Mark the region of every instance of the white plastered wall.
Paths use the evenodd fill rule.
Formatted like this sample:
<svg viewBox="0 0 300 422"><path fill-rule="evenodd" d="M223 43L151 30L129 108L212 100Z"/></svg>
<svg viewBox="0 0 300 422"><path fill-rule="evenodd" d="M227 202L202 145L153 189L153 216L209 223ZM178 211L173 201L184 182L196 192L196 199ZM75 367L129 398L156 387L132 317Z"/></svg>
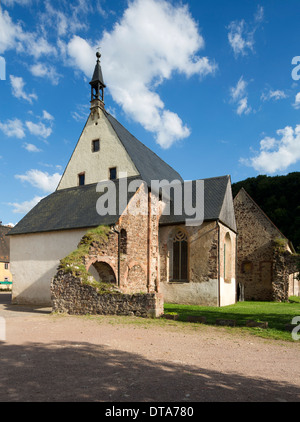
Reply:
<svg viewBox="0 0 300 422"><path fill-rule="evenodd" d="M236 303L236 234L231 230L226 227L220 223L220 246L219 244L220 252L220 306L227 306ZM225 251L226 254L230 253L230 258L227 263L230 265L230 270L227 277L224 277L224 247L226 235L230 237L231 246L230 251Z"/></svg>
<svg viewBox="0 0 300 422"><path fill-rule="evenodd" d="M59 184L58 189L63 189L78 186L78 175L85 172L85 184L97 183L103 180L109 180L109 169L113 167L117 167L117 178L121 172L126 172L128 177L135 176L139 174L130 157L101 109L99 109L99 119L94 114L94 118L90 115L69 162ZM97 152L92 152L92 141L100 139L100 150Z"/></svg>
<svg viewBox="0 0 300 422"><path fill-rule="evenodd" d="M73 230L52 232L33 234L10 236L11 271L13 276L12 301L17 304L51 305L50 283L57 270L60 260L76 249L79 242L88 229L82 229L78 230Z"/></svg>

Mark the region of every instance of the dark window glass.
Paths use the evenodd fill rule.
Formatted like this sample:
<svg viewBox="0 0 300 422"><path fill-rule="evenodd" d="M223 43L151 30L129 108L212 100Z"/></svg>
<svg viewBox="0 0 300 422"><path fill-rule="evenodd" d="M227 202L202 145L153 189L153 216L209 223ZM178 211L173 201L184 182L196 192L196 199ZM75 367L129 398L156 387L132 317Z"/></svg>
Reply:
<svg viewBox="0 0 300 422"><path fill-rule="evenodd" d="M188 254L187 243L186 241L182 241L181 244L181 280L187 280L188 276L187 275L187 256Z"/></svg>
<svg viewBox="0 0 300 422"><path fill-rule="evenodd" d="M180 278L180 242L175 242L173 245L173 279L175 280L179 280Z"/></svg>
<svg viewBox="0 0 300 422"><path fill-rule="evenodd" d="M92 142L92 152L98 152L100 149L100 142L99 140L95 140L93 141Z"/></svg>
<svg viewBox="0 0 300 422"><path fill-rule="evenodd" d="M115 180L117 177L117 170L116 168L112 168L108 171L110 171L110 180Z"/></svg>
<svg viewBox="0 0 300 422"><path fill-rule="evenodd" d="M85 174L79 174L78 177L79 182L79 186L81 186L85 185Z"/></svg>
<svg viewBox="0 0 300 422"><path fill-rule="evenodd" d="M173 239L173 275L172 279L175 281L188 281L188 245L187 238L186 234L182 231L178 230L175 235Z"/></svg>

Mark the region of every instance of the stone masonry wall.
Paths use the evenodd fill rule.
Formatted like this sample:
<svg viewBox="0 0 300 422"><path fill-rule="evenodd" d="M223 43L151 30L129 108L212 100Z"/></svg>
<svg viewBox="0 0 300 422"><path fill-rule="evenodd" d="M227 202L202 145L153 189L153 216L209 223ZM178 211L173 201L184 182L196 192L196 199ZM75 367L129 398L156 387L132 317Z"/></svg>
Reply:
<svg viewBox="0 0 300 422"><path fill-rule="evenodd" d="M263 301L282 300L287 297L288 283L279 273L286 273L282 268L286 265L281 261L279 255L274 256L274 239L284 238L278 229L273 224L258 206L248 195L244 190L241 190L235 198L234 203L238 234L237 241L237 282L244 286L244 300L259 300Z"/></svg>
<svg viewBox="0 0 300 422"><path fill-rule="evenodd" d="M52 281L51 286L51 295L53 312L66 313L72 315L84 315L88 314L95 315L121 315L145 317L160 317L163 313L163 300L162 295L153 293L145 294L138 293L136 294L123 294L117 291L110 293L99 293L96 288L90 285L82 283L81 279L61 270L56 275Z"/></svg>
<svg viewBox="0 0 300 422"><path fill-rule="evenodd" d="M111 231L107 244L99 244L95 243L91 245L89 254L85 259L85 265L88 271L93 266L100 262L106 263L113 269L118 286L123 293L147 293L159 291L158 276L158 265L159 261L158 242L158 215L152 215L148 216L148 193L146 187L141 187L133 198L115 226L115 232ZM125 230L127 242L126 253L119 253L118 237L121 230Z"/></svg>

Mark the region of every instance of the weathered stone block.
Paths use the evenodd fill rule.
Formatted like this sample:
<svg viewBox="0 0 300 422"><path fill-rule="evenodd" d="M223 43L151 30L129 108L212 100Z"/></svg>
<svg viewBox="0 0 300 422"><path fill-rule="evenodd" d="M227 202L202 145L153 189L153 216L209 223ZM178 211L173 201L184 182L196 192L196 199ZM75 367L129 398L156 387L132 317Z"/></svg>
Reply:
<svg viewBox="0 0 300 422"><path fill-rule="evenodd" d="M246 326L249 327L255 327L264 328L264 329L268 328L268 322L260 322L252 320L247 320L246 322Z"/></svg>
<svg viewBox="0 0 300 422"><path fill-rule="evenodd" d="M178 314L163 314L162 317L169 320L178 320L179 316Z"/></svg>
<svg viewBox="0 0 300 422"><path fill-rule="evenodd" d="M187 322L192 322L205 324L207 321L206 317L201 316L189 315L188 315L186 319Z"/></svg>
<svg viewBox="0 0 300 422"><path fill-rule="evenodd" d="M223 326L232 326L232 327L236 326L236 322L235 320L225 319L217 319L216 321L216 325Z"/></svg>

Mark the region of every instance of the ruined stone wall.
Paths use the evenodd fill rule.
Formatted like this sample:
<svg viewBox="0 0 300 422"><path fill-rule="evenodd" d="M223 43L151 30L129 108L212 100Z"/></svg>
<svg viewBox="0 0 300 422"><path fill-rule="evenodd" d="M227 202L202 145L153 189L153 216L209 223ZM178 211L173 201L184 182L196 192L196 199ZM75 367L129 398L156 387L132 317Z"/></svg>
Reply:
<svg viewBox="0 0 300 422"><path fill-rule="evenodd" d="M273 300L278 301L287 301L290 295L299 295L299 282L294 276L297 272L297 260L299 259L296 255L292 254L287 251L283 251L279 249L276 245L273 245L273 274L274 274L272 282L273 292ZM291 281L292 287L290 284Z"/></svg>
<svg viewBox="0 0 300 422"><path fill-rule="evenodd" d="M259 300L263 301L278 300L281 296L286 297L287 288L283 286L282 282L274 282L278 270L281 264L277 265L274 259L274 240L282 237L281 233L248 195L245 191L241 190L234 200L234 204L238 235L237 242L237 283L244 285L244 300ZM278 293L281 288L282 292Z"/></svg>
<svg viewBox="0 0 300 422"><path fill-rule="evenodd" d="M158 261L159 257L158 246L158 226L159 216L156 209L151 210L149 203L150 199L147 187L143 186L138 191L130 202L127 208L120 218L115 227L115 232L112 231L109 236L109 240L106 245L94 243L85 261L86 268L93 274L92 266L96 266L96 262L104 262L111 266L114 272L120 288L123 293L138 293L155 292L159 290L158 279ZM126 231L126 246L124 254L124 244L119 237L122 230ZM158 200L152 198L153 204L158 206Z"/></svg>
<svg viewBox="0 0 300 422"><path fill-rule="evenodd" d="M84 315L88 314L95 315L126 315L144 317L158 317L163 314L163 300L162 295L153 293L143 294L139 293L133 294L122 294L121 292L103 293L99 293L96 288L90 285L82 283L81 279L63 271L58 271L51 284L51 292L52 308L53 312L66 313L72 315Z"/></svg>

